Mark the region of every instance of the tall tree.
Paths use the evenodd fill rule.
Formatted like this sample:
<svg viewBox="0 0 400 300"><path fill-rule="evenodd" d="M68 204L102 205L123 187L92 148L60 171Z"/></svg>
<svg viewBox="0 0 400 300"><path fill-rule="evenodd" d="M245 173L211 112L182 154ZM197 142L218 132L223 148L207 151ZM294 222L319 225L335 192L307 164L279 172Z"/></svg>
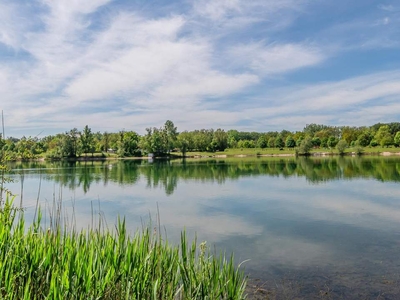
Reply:
<svg viewBox="0 0 400 300"><path fill-rule="evenodd" d="M95 148L94 141L94 136L87 124L80 135L80 142L81 152L85 154L86 157L87 153L92 153L92 156Z"/></svg>
<svg viewBox="0 0 400 300"><path fill-rule="evenodd" d="M74 128L67 132L62 136L61 142L61 146L60 144L62 156L72 157L76 157L79 153L78 144L80 133L77 129L78 128Z"/></svg>
<svg viewBox="0 0 400 300"><path fill-rule="evenodd" d="M278 136L275 138L274 145L275 143L275 147L279 148L283 148L285 144L282 138L280 137L282 136Z"/></svg>
<svg viewBox="0 0 400 300"><path fill-rule="evenodd" d="M228 146L228 137L227 133L223 130L221 129L217 129L215 132L214 130L212 142L215 146L215 150L222 151L224 151Z"/></svg>
<svg viewBox="0 0 400 300"><path fill-rule="evenodd" d="M393 144L393 138L390 132L390 129L388 125L384 125L379 128L374 137L378 144L379 143L383 148L384 146L388 147L388 146Z"/></svg>
<svg viewBox="0 0 400 300"><path fill-rule="evenodd" d="M122 134L120 143L118 151L118 155L121 157L128 156L139 156L141 153L139 146L140 137L139 136L136 132L132 131L129 131L125 132L125 130Z"/></svg>
<svg viewBox="0 0 400 300"><path fill-rule="evenodd" d="M168 120L167 120L164 125L164 132L163 130L165 140L165 144L167 152L170 153L170 149L171 151L174 147L174 144L176 141L178 135L177 128L172 121Z"/></svg>
<svg viewBox="0 0 400 300"><path fill-rule="evenodd" d="M289 136L287 136L285 144L286 144L286 147L290 148L294 148L296 145L296 143L294 139L290 134Z"/></svg>
<svg viewBox="0 0 400 300"><path fill-rule="evenodd" d="M400 131L398 131L395 136L394 139L394 144L397 146L395 147L399 147L400 145Z"/></svg>

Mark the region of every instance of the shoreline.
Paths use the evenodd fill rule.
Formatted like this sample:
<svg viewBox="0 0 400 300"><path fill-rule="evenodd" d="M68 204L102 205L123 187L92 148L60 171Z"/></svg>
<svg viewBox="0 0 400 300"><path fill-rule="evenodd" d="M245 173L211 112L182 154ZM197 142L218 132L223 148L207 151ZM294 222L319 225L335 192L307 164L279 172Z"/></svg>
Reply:
<svg viewBox="0 0 400 300"><path fill-rule="evenodd" d="M83 157L72 158L54 159L39 158L23 160L21 159L11 160L15 162L22 161L53 161L76 162L101 161L114 160L163 160L180 159L184 159L219 158L241 158L256 157L254 158L263 157L296 157L296 153L284 153L262 154L232 154L234 155L224 154L211 153L208 155L188 155L182 156L182 155L159 157L149 157L145 156L139 157ZM400 156L400 152L392 152L387 151L383 152L365 152L360 155L358 155L354 152L349 152L342 155L343 156L349 156L353 157L357 156ZM325 157L342 156L338 153L328 152L314 152L307 155L298 155L298 156L321 157Z"/></svg>

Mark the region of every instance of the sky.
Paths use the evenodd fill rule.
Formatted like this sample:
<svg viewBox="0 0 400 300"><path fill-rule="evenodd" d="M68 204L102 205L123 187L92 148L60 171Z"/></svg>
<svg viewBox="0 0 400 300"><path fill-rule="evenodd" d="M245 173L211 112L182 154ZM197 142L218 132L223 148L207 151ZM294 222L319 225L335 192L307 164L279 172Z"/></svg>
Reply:
<svg viewBox="0 0 400 300"><path fill-rule="evenodd" d="M179 131L206 128L235 129L249 131L302 130L306 124L314 123L338 126L348 125L353 126L372 125L378 122L400 122L400 1L344 0L113 0L0 0L0 108L4 113L6 136L46 136L89 125L93 131L106 131L133 130L143 135L146 127L160 127L168 120L173 120Z"/></svg>

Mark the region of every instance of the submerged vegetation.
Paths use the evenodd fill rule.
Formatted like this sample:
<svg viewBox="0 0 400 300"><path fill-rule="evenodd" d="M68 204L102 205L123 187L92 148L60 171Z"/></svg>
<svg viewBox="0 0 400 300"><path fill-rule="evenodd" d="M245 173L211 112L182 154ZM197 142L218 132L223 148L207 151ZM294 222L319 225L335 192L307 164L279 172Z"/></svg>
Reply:
<svg viewBox="0 0 400 300"><path fill-rule="evenodd" d="M17 211L12 205L12 201L8 198L0 210L0 299L244 299L245 277L239 268L235 267L233 258L227 259L222 255L216 256L211 255L203 242L198 249L196 242L188 243L184 232L182 233L180 246L173 246L162 240L160 235L149 228L143 229L132 237L128 235L124 220L118 220L115 232L101 229L92 229L78 232L64 228L59 223L48 230L42 229L40 210L37 219L29 228L25 228L23 212Z"/></svg>

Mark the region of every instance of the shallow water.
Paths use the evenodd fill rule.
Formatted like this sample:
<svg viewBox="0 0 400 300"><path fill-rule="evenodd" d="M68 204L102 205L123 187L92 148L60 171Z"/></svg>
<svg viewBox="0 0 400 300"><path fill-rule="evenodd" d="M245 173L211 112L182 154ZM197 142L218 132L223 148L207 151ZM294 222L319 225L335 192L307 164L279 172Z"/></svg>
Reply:
<svg viewBox="0 0 400 300"><path fill-rule="evenodd" d="M43 220L49 227L51 210L61 199L65 224L82 228L96 225L99 219L104 220L104 225L112 228L118 214L124 215L132 232L149 222L150 215L154 225L159 216L163 231L171 241L177 242L183 227L193 237L196 233L198 241L206 241L216 251L234 252L237 262L246 261L243 265L251 280L249 285L258 287L258 296L271 298L376 299L399 299L400 292L400 159L391 157L359 158L336 158L311 159L299 158L267 158L171 161L152 162L146 161L120 161L68 163L43 163L35 162L11 164L12 171L10 175L15 182L6 186L17 194L16 203L22 202L27 219L32 219L37 198L44 212Z"/></svg>

